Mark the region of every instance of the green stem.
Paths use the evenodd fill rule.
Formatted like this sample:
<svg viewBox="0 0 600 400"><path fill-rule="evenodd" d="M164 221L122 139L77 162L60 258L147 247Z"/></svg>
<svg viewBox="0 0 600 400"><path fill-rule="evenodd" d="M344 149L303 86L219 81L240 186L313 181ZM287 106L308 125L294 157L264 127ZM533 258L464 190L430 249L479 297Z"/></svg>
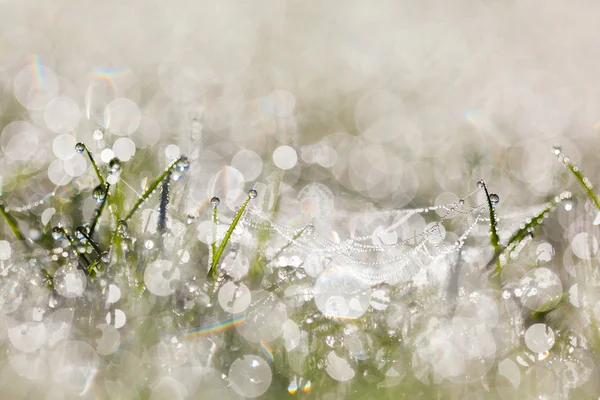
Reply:
<svg viewBox="0 0 600 400"><path fill-rule="evenodd" d="M88 275L93 276L94 276L95 272L95 269L98 264L100 259L99 258L95 260L88 266L87 271Z"/></svg>
<svg viewBox="0 0 600 400"><path fill-rule="evenodd" d="M101 185L104 185L104 180L101 174L100 170L87 146L84 143L84 149L88 156L97 176L99 180Z"/></svg>
<svg viewBox="0 0 600 400"><path fill-rule="evenodd" d="M500 255L508 249L510 255L516 246L529 235L537 226L541 225L549 213L555 209L555 207L563 201L571 198L571 193L567 191L557 196L548 203L544 209L527 221L523 227L513 234L505 246L501 246L494 254L493 258L489 262L487 265L488 269L499 260ZM496 273L500 272L497 265Z"/></svg>
<svg viewBox="0 0 600 400"><path fill-rule="evenodd" d="M80 257L85 261L87 267L90 265L90 262L86 255L82 253L79 253L77 249L77 244L73 237L65 230L67 229L62 228L62 231L65 236L71 245L74 249L74 250L78 255Z"/></svg>
<svg viewBox="0 0 600 400"><path fill-rule="evenodd" d="M213 260L214 258L217 250L216 243L217 225L218 221L218 206L213 206L213 224L214 222L213 231L213 241L211 245ZM212 269L212 263L211 265L211 271Z"/></svg>
<svg viewBox="0 0 600 400"><path fill-rule="evenodd" d="M584 176L581 172L578 167L571 163L568 157L562 157L562 159L559 158L564 164L567 168L575 177L594 204L599 211L600 209L600 201L598 197L594 191L593 192L593 187L589 179Z"/></svg>
<svg viewBox="0 0 600 400"><path fill-rule="evenodd" d="M24 240L26 239L24 235L19 228L17 222L12 215L9 214L6 210L4 206L0 200L0 212L4 217L7 223L18 240Z"/></svg>
<svg viewBox="0 0 600 400"><path fill-rule="evenodd" d="M165 179L167 178L173 169L176 165L183 157L181 157L174 161L165 169L163 173L156 178L149 186L144 193L140 196L124 219L124 221L128 221L133 215L141 205L145 201L146 201L161 183Z"/></svg>
<svg viewBox="0 0 600 400"><path fill-rule="evenodd" d="M497 222L496 217L495 210L490 197L487 186L483 180L481 180L485 193L487 199L489 211L490 225L490 241L496 252L500 249L500 241L499 236L497 232Z"/></svg>
<svg viewBox="0 0 600 400"><path fill-rule="evenodd" d="M249 194L247 198L244 202L240 208L235 216L224 237L224 238L213 257L211 267L208 274L209 277L216 277L217 267L221 257L233 231L237 225L248 204L252 197Z"/></svg>
<svg viewBox="0 0 600 400"><path fill-rule="evenodd" d="M111 184L107 183L105 185L105 196L103 201L98 206L95 212L94 217L91 223L89 233L90 231L90 236L93 235L93 234L101 216L106 204L108 201L108 192Z"/></svg>
<svg viewBox="0 0 600 400"><path fill-rule="evenodd" d="M79 231L79 233L83 236L96 252L99 255L103 254L99 246L88 234L83 231Z"/></svg>

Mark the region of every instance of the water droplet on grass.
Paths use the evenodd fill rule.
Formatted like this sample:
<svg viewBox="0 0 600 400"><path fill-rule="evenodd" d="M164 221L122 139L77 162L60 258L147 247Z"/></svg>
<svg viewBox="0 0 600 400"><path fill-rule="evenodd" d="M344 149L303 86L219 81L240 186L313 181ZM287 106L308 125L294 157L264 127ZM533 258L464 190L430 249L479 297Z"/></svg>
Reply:
<svg viewBox="0 0 600 400"><path fill-rule="evenodd" d="M110 160L108 164L109 169L112 174L116 174L120 172L121 170L121 161L117 158L115 157Z"/></svg>
<svg viewBox="0 0 600 400"><path fill-rule="evenodd" d="M85 145L82 143L80 142L75 145L75 151L78 153L83 153L85 150Z"/></svg>
<svg viewBox="0 0 600 400"><path fill-rule="evenodd" d="M100 203L104 202L106 195L106 188L102 185L98 185L93 191L92 196L94 200L98 203Z"/></svg>
<svg viewBox="0 0 600 400"><path fill-rule="evenodd" d="M176 163L175 168L179 171L184 172L189 170L190 162L188 158L184 156L181 156Z"/></svg>
<svg viewBox="0 0 600 400"><path fill-rule="evenodd" d="M489 198L492 205L495 205L499 203L500 199L498 195L494 193L493 193L489 195Z"/></svg>
<svg viewBox="0 0 600 400"><path fill-rule="evenodd" d="M64 231L62 227L54 227L52 230L52 236L54 240L62 240L64 237Z"/></svg>

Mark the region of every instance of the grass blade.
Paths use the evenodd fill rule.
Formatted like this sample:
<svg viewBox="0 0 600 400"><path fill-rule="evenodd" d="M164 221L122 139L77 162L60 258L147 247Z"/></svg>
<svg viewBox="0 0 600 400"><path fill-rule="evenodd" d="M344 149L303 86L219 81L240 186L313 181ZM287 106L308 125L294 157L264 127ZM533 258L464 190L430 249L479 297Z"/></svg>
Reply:
<svg viewBox="0 0 600 400"><path fill-rule="evenodd" d="M600 212L600 201L597 195L593 190L593 186L588 178L583 175L578 167L571 162L569 156L564 156L560 147L561 146L553 146L553 153L557 156L559 161L573 174L595 206Z"/></svg>
<svg viewBox="0 0 600 400"><path fill-rule="evenodd" d="M208 277L215 277L216 275L217 267L220 259L228 242L233 231L237 225L246 208L248 204L251 199L256 197L256 190L250 190L248 196L236 214L224 237L224 238L213 257L211 267L208 273Z"/></svg>
<svg viewBox="0 0 600 400"><path fill-rule="evenodd" d="M24 240L26 239L24 235L21 231L15 218L11 215L6 210L4 206L0 200L0 212L4 217L7 223L11 229L13 233L18 240Z"/></svg>
<svg viewBox="0 0 600 400"><path fill-rule="evenodd" d="M170 174L175 167L182 161L187 159L183 156L172 162L151 184L150 184L146 190L138 199L134 204L131 210L128 212L123 220L127 222L139 208L143 202L147 200L156 189Z"/></svg>

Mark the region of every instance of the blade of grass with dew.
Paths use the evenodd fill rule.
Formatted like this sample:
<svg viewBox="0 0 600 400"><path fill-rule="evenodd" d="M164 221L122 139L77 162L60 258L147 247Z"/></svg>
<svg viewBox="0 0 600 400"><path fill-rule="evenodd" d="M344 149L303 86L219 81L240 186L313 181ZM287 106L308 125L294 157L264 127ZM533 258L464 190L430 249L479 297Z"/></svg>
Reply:
<svg viewBox="0 0 600 400"><path fill-rule="evenodd" d="M111 184L107 183L105 185L105 195L104 199L98 206L95 211L94 216L91 223L89 231L90 232L90 236L93 235L93 234L102 214L106 204L108 200L110 185Z"/></svg>
<svg viewBox="0 0 600 400"><path fill-rule="evenodd" d="M571 172L599 211L600 211L600 201L597 195L593 190L593 186L588 178L583 175L578 167L571 162L569 156L564 156L560 147L561 146L553 146L553 152L557 157L560 162Z"/></svg>
<svg viewBox="0 0 600 400"><path fill-rule="evenodd" d="M159 204L157 223L157 231L162 235L166 229L167 214L167 209L169 201L170 193L170 187L171 173L169 172L166 176L162 183Z"/></svg>
<svg viewBox="0 0 600 400"><path fill-rule="evenodd" d="M4 206L0 200L0 212L4 217L7 223L15 236L18 240L26 240L25 236L24 235L21 231L15 218L7 212Z"/></svg>
<svg viewBox="0 0 600 400"><path fill-rule="evenodd" d="M78 229L77 227L77 232L85 238L86 240L92 247L97 254L100 255L102 254L102 251L99 246L87 233L83 227L79 227Z"/></svg>
<svg viewBox="0 0 600 400"><path fill-rule="evenodd" d="M495 253L501 252L501 248L499 236L497 232L497 223L495 210L494 205L492 201L486 184L483 179L478 182L478 186L482 187L484 189L488 205L489 210L490 228L490 241L493 247ZM496 264L496 269L498 272L501 268L499 261Z"/></svg>
<svg viewBox="0 0 600 400"><path fill-rule="evenodd" d="M220 202L219 198L213 197L215 198L211 199L211 203L213 206L213 216L212 214L213 220L213 237L211 245L212 258L214 259L217 249L216 240L218 221L218 202ZM212 268L212 259L211 261L211 270Z"/></svg>
<svg viewBox="0 0 600 400"><path fill-rule="evenodd" d="M565 200L572 198L571 192L565 191L548 203L539 213L527 220L525 224L516 232L512 235L506 245L501 247L498 251L495 252L493 257L486 266L489 268L497 262L502 254L507 250L509 251L509 255L519 243L527 237L537 227L543 223L544 219L546 219L549 213L553 211L557 206ZM497 265L496 273L500 272Z"/></svg>
<svg viewBox="0 0 600 400"><path fill-rule="evenodd" d="M77 244L74 238L68 233L66 229L62 228L62 231L64 235L67 239L73 248L75 253L86 263L86 267L90 265L90 261L89 260L85 254L81 253L77 250ZM86 270L84 269L84 271L88 271Z"/></svg>
<svg viewBox="0 0 600 400"><path fill-rule="evenodd" d="M78 153L81 153L85 151L92 165L99 180L101 185L104 185L104 179L101 174L100 170L93 157L93 156L85 144L81 142L80 142L76 144L75 148Z"/></svg>
<svg viewBox="0 0 600 400"><path fill-rule="evenodd" d="M248 196L236 214L215 254L214 254L210 270L209 271L208 276L214 278L216 275L217 267L220 259L233 231L237 225L249 202L253 197L249 194Z"/></svg>
<svg viewBox="0 0 600 400"><path fill-rule="evenodd" d="M146 201L156 189L170 174L180 160L181 160L185 157L181 157L174 161L150 184L146 190L138 199L134 204L130 211L128 212L123 220L126 222L131 218L144 201Z"/></svg>
<svg viewBox="0 0 600 400"><path fill-rule="evenodd" d="M496 252L500 249L500 241L499 236L497 232L497 222L495 210L494 205L492 201L486 184L484 180L480 180L479 182L482 186L485 192L489 210L490 228L490 241Z"/></svg>

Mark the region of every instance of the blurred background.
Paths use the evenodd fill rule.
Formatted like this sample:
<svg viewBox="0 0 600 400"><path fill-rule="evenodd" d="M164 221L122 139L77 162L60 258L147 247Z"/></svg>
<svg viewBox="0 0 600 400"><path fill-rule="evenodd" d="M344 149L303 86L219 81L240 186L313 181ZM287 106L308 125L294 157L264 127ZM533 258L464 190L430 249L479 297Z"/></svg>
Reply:
<svg viewBox="0 0 600 400"><path fill-rule="evenodd" d="M593 183L599 184L600 84L600 40L597 32L599 1L470 0L282 1L32 0L0 0L0 192L5 206L19 213L32 211L20 226L34 239L49 240L49 229L61 221L66 227L91 218L98 203L89 196L73 196L94 189L94 171L86 156L73 151L76 142L85 142L103 170L115 156L124 163L121 181L134 192L141 192L168 163L183 154L191 160L188 185L172 196L173 225L183 237L193 218L209 219L211 196L221 196L221 212L229 218L252 186L258 191L260 204L281 224L295 229L309 223L334 244L351 235L363 235L381 250L403 238L416 237L446 212L399 222L398 214L382 216L373 210L453 205L484 205L485 195L476 185L481 178L500 199L497 209L501 239L506 240L524 220L565 189L572 189L577 198L560 208L515 261L509 262L502 275L504 287L496 287L482 278L481 268L492 257L488 222L478 224L457 257L465 263L460 271L449 261L429 263L414 257L395 270L414 268L403 277L417 288L407 296L377 287L377 297L364 297L361 312L379 310L390 330L350 341L348 336L369 331L371 320L353 331L340 333L351 356L340 358L330 348L340 349L341 338L311 352L327 354L328 377L320 371L329 399L352 397L349 386L331 384L351 380L364 343L387 340L388 331L403 368L386 370L380 398L449 398L518 398L521 391L533 398L568 398L577 388L580 398L594 398L598 385L597 352L600 346L595 324L600 318L597 265L600 218L572 175L558 162L551 148L558 145ZM5 223L0 225L0 273L20 248ZM445 217L440 240L454 245L476 214L467 212L464 225ZM450 317L438 313L451 269L456 285ZM162 368L180 355L177 341L166 343L172 353L142 354ZM17 375L26 376L36 358L10 358ZM273 373L281 382L271 388L284 392L297 379ZM305 272L313 279L325 275L322 260L314 261L315 270ZM372 390L366 372L357 386L367 398ZM369 347L371 360L379 360L386 343ZM132 304L131 318L156 312ZM203 257L193 233L188 255ZM545 313L569 297L569 305L550 317ZM11 383L13 371L5 367L0 387ZM171 375L170 364L165 376L187 382L192 374ZM195 227L201 241L213 224ZM534 290L533 299L520 301L524 288ZM336 278L317 295L337 290ZM141 213L146 221L157 219L149 207ZM345 288L339 297L355 297L355 291ZM246 384L246 365L237 378ZM90 356L99 363L95 350L85 347ZM22 393L27 393L29 381L21 380ZM403 247L391 256L413 253ZM439 293L426 285L441 283ZM426 240L439 239L428 232Z"/></svg>
<svg viewBox="0 0 600 400"><path fill-rule="evenodd" d="M243 171L248 181L262 179L277 166L273 153L278 146L287 145L279 154L290 185L301 179L326 183L337 196L342 190L383 207L402 207L412 203L431 204L442 193L466 194L481 177L500 195L503 205L520 205L556 194L558 165L549 149L557 143L592 175L596 167L600 93L597 80L600 58L596 56L598 41L595 26L600 4L588 0L576 3L525 1L351 1L265 1L244 2L160 1L0 1L0 92L1 166L5 194L19 184L10 178L18 171L66 185L82 171L84 161L64 151L78 140L94 144L93 131L100 128L104 134L100 149L112 149L124 161L140 149L151 148L161 155L171 143L195 159L201 151L211 152L217 162L242 170L254 165L253 172Z"/></svg>

